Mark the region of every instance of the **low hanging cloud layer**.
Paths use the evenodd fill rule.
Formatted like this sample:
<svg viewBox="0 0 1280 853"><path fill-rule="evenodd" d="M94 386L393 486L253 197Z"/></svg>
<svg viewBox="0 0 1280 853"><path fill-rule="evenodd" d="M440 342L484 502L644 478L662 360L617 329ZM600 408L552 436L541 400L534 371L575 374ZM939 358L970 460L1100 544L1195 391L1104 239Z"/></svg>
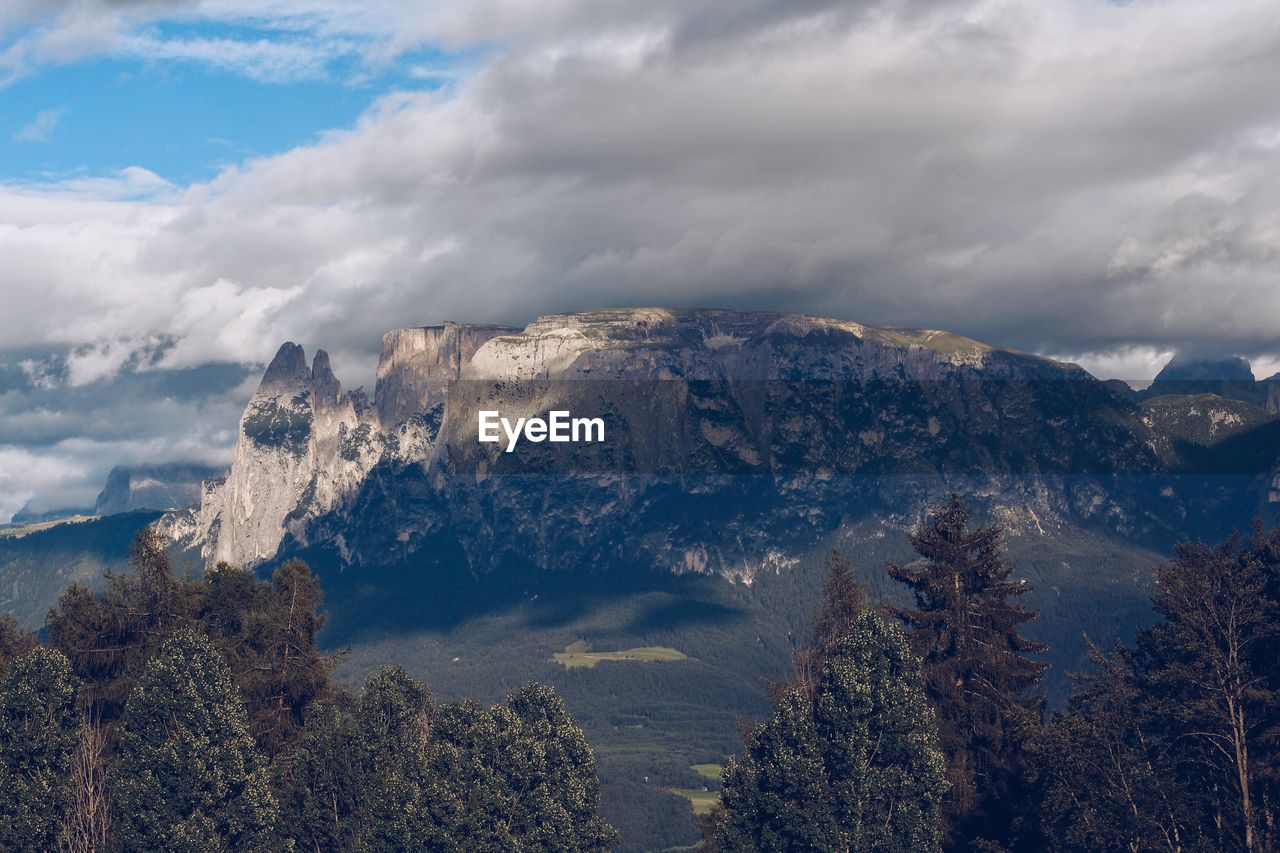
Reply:
<svg viewBox="0 0 1280 853"><path fill-rule="evenodd" d="M330 57L352 52L364 63L395 63L422 45L481 50L484 58L442 90L386 94L355 125L278 156L246 162L203 185L175 187L145 169L54 184L0 186L0 241L6 309L0 316L3 347L59 360L50 382L66 395L132 375L264 362L283 339L329 349L344 380L366 381L384 330L446 319L524 323L539 313L627 304L696 305L805 311L883 324L939 327L1020 349L1074 358L1106 375L1150 376L1172 352L1239 353L1275 365L1280 338L1280 21L1272 0L1151 0L1120 5L1089 0L903 0L855 3L560 0L537 9L515 0L371 5L329 1L113 2L12 6L0 26L26 27L6 51L9 74L38 73L42 65L124 50L154 51L158 62L181 51L153 29L164 19L276 22L289 67L323 75ZM31 446L12 435L14 408L0 411L0 447L98 471L100 455ZM274 72L255 51L214 53L256 80ZM139 428L168 457L192 436ZM200 439L224 454L235 430L234 415ZM138 407L193 406L138 388ZM22 490L1 462L0 495ZM83 475L29 475L70 485ZM186 60L202 58L188 39Z"/></svg>

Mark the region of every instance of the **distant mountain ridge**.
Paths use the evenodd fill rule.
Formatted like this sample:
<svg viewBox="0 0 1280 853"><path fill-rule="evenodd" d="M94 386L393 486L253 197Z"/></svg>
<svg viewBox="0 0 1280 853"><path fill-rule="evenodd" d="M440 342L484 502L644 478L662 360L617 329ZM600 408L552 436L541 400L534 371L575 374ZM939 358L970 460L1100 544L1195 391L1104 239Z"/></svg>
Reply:
<svg viewBox="0 0 1280 853"><path fill-rule="evenodd" d="M92 507L69 507L46 510L32 509L32 501L28 501L23 507L13 514L10 523L14 525L33 524L80 516L89 516L95 514Z"/></svg>
<svg viewBox="0 0 1280 853"><path fill-rule="evenodd" d="M1138 395L1143 399L1172 395L1185 396L1213 394L1226 399L1247 403L1273 415L1280 414L1280 374L1261 380L1256 380L1249 362L1241 357L1206 359L1183 358L1175 356L1157 375L1152 384Z"/></svg>
<svg viewBox="0 0 1280 853"><path fill-rule="evenodd" d="M107 480L95 503L94 514L102 516L134 511L180 509L198 505L202 499L202 481L222 474L223 470L215 467L186 464L163 464L157 465L116 466L109 472Z"/></svg>
<svg viewBox="0 0 1280 853"><path fill-rule="evenodd" d="M1175 356L1162 369L1157 375L1154 381L1158 383L1178 381L1201 381L1255 382L1255 378L1249 362L1244 358L1237 356L1213 359L1200 359Z"/></svg>

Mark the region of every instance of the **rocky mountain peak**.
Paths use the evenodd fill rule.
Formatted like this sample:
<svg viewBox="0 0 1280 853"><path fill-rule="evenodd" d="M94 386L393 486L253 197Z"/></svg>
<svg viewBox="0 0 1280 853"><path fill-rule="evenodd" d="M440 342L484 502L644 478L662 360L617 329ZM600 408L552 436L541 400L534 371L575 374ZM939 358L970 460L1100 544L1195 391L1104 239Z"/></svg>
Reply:
<svg viewBox="0 0 1280 853"><path fill-rule="evenodd" d="M1168 395L1194 396L1208 393L1224 398L1243 402L1259 407L1272 414L1280 413L1280 385L1270 380L1256 381L1250 364L1246 359L1239 357L1200 359L1176 356L1160 372L1152 383L1143 393L1144 398Z"/></svg>
<svg viewBox="0 0 1280 853"><path fill-rule="evenodd" d="M165 523L175 538L191 536L198 540L207 558L242 564L256 563L273 555L285 535L313 515L330 511L354 491L378 458L381 446L376 437L376 419L369 410L363 392L344 394L325 350L317 350L309 368L303 347L288 341L276 354L242 417L234 461L226 478L210 485L200 497L200 507L192 513L171 515Z"/></svg>
<svg viewBox="0 0 1280 853"><path fill-rule="evenodd" d="M709 512L762 538L815 535L837 507L861 500L866 478L889 474L1015 476L1047 495L1041 477L1094 473L1151 474L1182 464L1180 447L1227 446L1226 439L1270 422L1265 412L1185 395L1138 409L1136 395L1120 399L1078 367L989 345L941 330L876 327L842 320L787 313L637 308L544 315L523 329L454 323L397 329L385 334L372 405L360 391L342 395L325 351L318 351L310 368L296 343L283 346L241 421L241 438L229 477L206 490L199 510L168 524L176 537L202 549L206 558L249 564L272 558L282 545L331 544L345 563L371 562L412 551L462 554L476 575L491 569L506 550L548 565L573 557L542 552L522 537L560 523L584 544L611 524L630 525L634 512L651 512L650 527L672 533L654 539L654 564L728 572L755 547L745 537L731 548L699 527ZM516 418L561 410L607 419L609 441L561 454L532 443L526 459L476 440L480 404ZM708 481L707 510L673 526L666 502L628 484L630 475L697 476L725 473L768 474L756 482L762 494L734 497L729 481ZM1111 512L1108 505L1064 491L1037 500L1041 515ZM533 492L504 477L527 471L555 473L555 487ZM760 518L778 506L778 530L752 528L734 506ZM1187 380L1164 379L1159 393L1203 394L1214 389L1174 390ZM1232 376L1253 375L1239 359L1219 368ZM1207 369L1175 365L1165 373L1175 377ZM1125 524L1137 524L1137 515L1114 504Z"/></svg>
<svg viewBox="0 0 1280 853"><path fill-rule="evenodd" d="M614 445L573 457L589 478L614 471L727 470L758 472L893 466L918 457L931 469L968 440L962 434L995 410L970 381L1088 377L1075 368L936 330L884 328L810 315L701 309L626 308L543 315L524 328L455 323L395 329L384 336L371 407L362 393L342 394L326 353L318 350L309 369L301 346L282 345L241 421L241 439L229 477L206 493L199 510L172 530L200 547L208 558L248 564L270 558L287 536L300 543L331 536L323 530L340 522L388 476L412 491L425 489L415 530L450 526L463 479L489 489L487 449L476 442L472 394L450 390L474 382L496 407L531 416L551 407L609 414ZM885 381L926 383L917 392L874 402L859 389ZM833 425L817 438L794 428L796 412L807 405L809 422ZM617 496L600 495L602 504L626 511ZM682 390L688 382L704 383L696 395ZM1031 392L1060 393L1058 382ZM847 400L839 392L842 383L853 383ZM1033 418L1019 429L1040 429ZM956 420L955 410L978 413Z"/></svg>
<svg viewBox="0 0 1280 853"><path fill-rule="evenodd" d="M324 349L316 350L310 375L310 385L315 401L329 405L337 404L341 395L341 385L331 369L329 356Z"/></svg>
<svg viewBox="0 0 1280 853"><path fill-rule="evenodd" d="M265 371L260 387L265 389L283 386L307 385L311 378L311 371L308 367L304 349L293 341L282 344Z"/></svg>

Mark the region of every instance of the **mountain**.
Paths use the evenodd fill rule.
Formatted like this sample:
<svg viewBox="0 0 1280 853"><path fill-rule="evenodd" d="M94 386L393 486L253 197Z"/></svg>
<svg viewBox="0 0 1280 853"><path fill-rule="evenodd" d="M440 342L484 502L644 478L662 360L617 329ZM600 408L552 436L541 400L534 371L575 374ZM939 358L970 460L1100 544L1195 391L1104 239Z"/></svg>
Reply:
<svg viewBox="0 0 1280 853"><path fill-rule="evenodd" d="M1249 432L1276 419L1278 415L1265 409L1237 399L1226 398L1212 393L1202 393L1187 395L1163 395L1147 398L1142 404L1145 422L1160 433L1202 446L1211 446L1232 437Z"/></svg>
<svg viewBox="0 0 1280 853"><path fill-rule="evenodd" d="M88 507L78 508L66 508L47 510L38 510L32 509L32 502L28 501L21 509L14 513L10 521L11 525L27 525L85 516L95 515L93 508ZM0 524L0 528L5 526Z"/></svg>
<svg viewBox="0 0 1280 853"><path fill-rule="evenodd" d="M225 481L210 483L197 510L166 517L171 536L211 560L256 565L287 551L323 547L345 567L415 561L480 577L514 566L538 570L605 569L614 562L672 571L694 571L751 579L769 551L802 552L852 520L879 513L909 526L929 500L966 479L982 483L995 511L1019 526L1102 524L1114 532L1158 539L1184 531L1189 519L1211 525L1196 485L1170 481L1154 502L1144 478L1214 472L1218 457L1182 454L1190 421L1172 427L1171 401L1138 407L1078 368L933 330L902 330L789 314L636 309L546 316L522 329L457 324L396 330L385 335L372 404L361 391L343 393L322 350L309 368L300 346L282 346L242 417L236 457ZM602 419L608 439L591 445L521 444L514 452L476 440L479 411L498 410L513 420L559 409ZM1273 473L1275 454L1262 447L1223 470L1265 478ZM1268 503L1259 482L1232 495L1245 514ZM1236 423L1257 426L1262 416L1233 412L1207 431L1223 438ZM1191 397L1178 399L1186 418L1195 419Z"/></svg>
<svg viewBox="0 0 1280 853"><path fill-rule="evenodd" d="M35 523L0 526L0 611L12 613L28 627L38 628L65 588L76 582L97 589L107 571L121 571L127 568L130 545L137 532L160 517L160 512L129 512L101 518L79 516Z"/></svg>
<svg viewBox="0 0 1280 853"><path fill-rule="evenodd" d="M1256 380L1248 361L1240 357L1212 359L1194 359L1174 356L1157 375L1154 381L1140 395L1144 400L1162 396L1193 396L1209 393L1223 398L1244 402L1273 414L1280 414L1280 374L1261 380Z"/></svg>
<svg viewBox="0 0 1280 853"><path fill-rule="evenodd" d="M737 722L766 712L761 680L783 676L818 600L824 552L838 546L852 557L876 599L902 595L883 573L884 561L910 559L907 534L948 490L962 491L980 518L1006 527L1010 555L1033 589L1028 602L1042 612L1029 633L1052 646L1051 699L1062 699L1069 673L1085 666L1084 632L1105 647L1153 618L1148 602L1151 571L1175 539L1216 537L1280 505L1275 421L1259 408L1198 396L1126 397L1073 366L933 330L884 328L788 313L630 309L544 316L523 328L458 324L393 330L384 335L373 398L341 388L322 350L310 362L296 343L282 345L241 418L235 458L225 478L206 481L199 507L168 513L158 523L179 548L207 563L222 560L269 569L292 555L308 559L326 590L326 644L348 649L339 677L356 680L374 663L399 662L424 679L438 696L492 699L532 679L553 683L585 728L600 761L607 816L624 831L624 850L656 849L697 840L688 804L665 791L699 786L689 764L717 762L736 747ZM497 412L511 423L557 411L602 422L604 440L571 442L480 440L481 412ZM602 652L661 646L681 653L667 662L640 663L623 654L586 669L559 664L554 654L583 642Z"/></svg>
<svg viewBox="0 0 1280 853"><path fill-rule="evenodd" d="M167 465L117 466L110 471L105 485L97 498L93 514L101 516L146 510L169 510L196 506L201 502L203 480L222 474L221 469L198 465L168 464Z"/></svg>
<svg viewBox="0 0 1280 853"><path fill-rule="evenodd" d="M1238 356L1219 359L1188 359L1175 356L1157 375L1155 379L1157 383L1186 381L1201 382L1211 381L1244 382L1253 383L1255 379L1249 361Z"/></svg>

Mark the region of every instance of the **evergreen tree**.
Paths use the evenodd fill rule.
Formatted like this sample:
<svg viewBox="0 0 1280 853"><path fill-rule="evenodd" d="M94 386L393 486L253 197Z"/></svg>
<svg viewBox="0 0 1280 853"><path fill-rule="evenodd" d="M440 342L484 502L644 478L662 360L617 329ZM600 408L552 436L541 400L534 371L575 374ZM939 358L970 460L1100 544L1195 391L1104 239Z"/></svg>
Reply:
<svg viewBox="0 0 1280 853"><path fill-rule="evenodd" d="M708 823L708 840L715 849L741 851L805 850L820 851L923 851L940 849L940 805L945 786L945 763L936 740L936 720L921 688L919 659L911 651L901 630L870 611L861 613L844 637L833 643L822 666L813 698L796 688L783 697L771 718L747 736L741 757L726 764L722 790L723 806Z"/></svg>
<svg viewBox="0 0 1280 853"><path fill-rule="evenodd" d="M507 784L514 792L529 791L535 794L518 802L511 824L524 850L547 850L572 849L581 851L608 850L617 839L615 832L600 815L601 800L597 762L581 728L568 712L563 701L550 686L530 684L508 697L507 706L518 722L521 761L506 769Z"/></svg>
<svg viewBox="0 0 1280 853"><path fill-rule="evenodd" d="M1013 566L1003 559L1002 530L988 524L969 530L970 510L954 493L945 504L934 510L922 529L909 540L920 559L906 565L888 565L890 575L913 589L916 607L895 610L908 626L913 647L922 657L926 691L938 714L940 742L947 760L950 789L945 808L952 837L958 843L979 837L1006 842L1016 834L1015 816L1024 807L1008 798L1023 789L1023 746L1043 717L1043 700L1030 692L1040 681L1048 666L1026 656L1047 648L1022 636L1021 628L1037 614L1015 602L1031 588L1012 577Z"/></svg>
<svg viewBox="0 0 1280 853"><path fill-rule="evenodd" d="M276 812L266 767L247 729L246 714L233 686L227 666L204 635L183 629L167 640L139 678L119 722L117 758L109 786L112 805L112 830L116 846L122 850L263 851L280 849L272 835Z"/></svg>
<svg viewBox="0 0 1280 853"><path fill-rule="evenodd" d="M432 706L429 691L399 667L384 667L369 677L360 698L353 701L337 693L315 704L308 715L305 734L278 763L277 778L281 793L281 833L295 840L298 849L384 851L449 849L449 844L438 812L445 792L439 790L427 767Z"/></svg>
<svg viewBox="0 0 1280 853"><path fill-rule="evenodd" d="M65 590L46 621L49 644L66 655L83 684L82 703L106 724L117 719L138 677L164 641L180 626L192 624L192 584L185 584L174 576L161 535L147 527L136 536L130 555L133 572L120 575L107 574L106 590L96 595L78 583Z"/></svg>
<svg viewBox="0 0 1280 853"><path fill-rule="evenodd" d="M70 803L73 765L80 734L80 718L75 704L78 684L64 655L38 646L14 662L0 684L0 816L0 850L55 850Z"/></svg>
<svg viewBox="0 0 1280 853"><path fill-rule="evenodd" d="M841 551L833 550L826 560L827 573L823 593L823 606L819 613L815 627L815 645L820 650L829 650L850 633L867 607L867 597L865 588L858 578L857 573Z"/></svg>
<svg viewBox="0 0 1280 853"><path fill-rule="evenodd" d="M432 750L432 768L441 785L440 810L452 843L461 849L493 851L516 849L528 851L609 850L618 834L601 817L598 773L594 755L582 732L551 687L531 685L508 697L507 704L486 710L471 702L442 706L436 716Z"/></svg>
<svg viewBox="0 0 1280 853"><path fill-rule="evenodd" d="M378 851L439 850L505 851L606 850L617 836L599 815L600 795L595 760L582 732L551 689L533 685L511 696L505 706L486 709L471 702L432 707L429 691L397 667L385 667L371 676L358 700L345 702L335 695L316 704L309 715L305 734L277 765L282 798L281 830L301 849Z"/></svg>
<svg viewBox="0 0 1280 853"><path fill-rule="evenodd" d="M277 568L269 585L257 579L251 572L222 563L209 570L204 581L203 605L197 617L226 659L248 711L251 730L260 747L271 757L285 748L299 735L307 708L324 690L337 659L320 653L317 638L326 620L320 612L322 594L318 581L304 562L294 559Z"/></svg>
<svg viewBox="0 0 1280 853"><path fill-rule="evenodd" d="M1157 568L1154 606L1164 621L1138 634L1139 674L1145 681L1146 713L1156 720L1175 747L1180 773L1193 790L1213 794L1203 802L1202 824L1218 828L1217 846L1254 851L1270 848L1277 840L1275 801L1264 795L1268 764L1274 766L1273 737L1280 720L1280 686L1267 677L1280 633L1280 603L1268 593L1275 569L1273 543L1258 532L1251 543L1236 534L1218 548L1189 544L1178 545L1173 562Z"/></svg>
<svg viewBox="0 0 1280 853"><path fill-rule="evenodd" d="M108 726L117 719L138 676L166 639L182 627L204 632L226 660L249 715L250 732L269 757L284 749L298 735L308 705L325 690L336 658L320 654L317 637L325 622L319 610L322 596L318 582L304 562L293 559L277 569L270 583L257 579L252 572L223 563L210 568L199 581L175 577L161 536L149 527L138 534L131 553L133 572L108 576L105 590L95 594L79 584L65 591L47 619L49 643L66 654L83 683L82 702L92 715Z"/></svg>
<svg viewBox="0 0 1280 853"><path fill-rule="evenodd" d="M353 700L343 692L335 692L309 707L302 735L288 751L278 756L273 765L275 787L279 800L279 832L282 837L293 840L297 850L346 851L360 849L367 836L366 790L360 737L350 707Z"/></svg>
<svg viewBox="0 0 1280 853"><path fill-rule="evenodd" d="M428 767L428 748L433 708L429 690L398 667L387 666L380 669L368 679L355 710L355 722L360 741L362 792L366 805L365 849L381 853L418 849L443 849L443 835L432 807L435 793Z"/></svg>
<svg viewBox="0 0 1280 853"><path fill-rule="evenodd" d="M799 689L812 699L816 688L818 675L827 656L840 639L847 635L859 617L867 608L866 590L854 570L841 551L833 550L826 559L827 576L823 591L823 604L815 623L813 642L796 650L792 658L792 675L790 680L769 683L770 697L779 702L792 689Z"/></svg>

